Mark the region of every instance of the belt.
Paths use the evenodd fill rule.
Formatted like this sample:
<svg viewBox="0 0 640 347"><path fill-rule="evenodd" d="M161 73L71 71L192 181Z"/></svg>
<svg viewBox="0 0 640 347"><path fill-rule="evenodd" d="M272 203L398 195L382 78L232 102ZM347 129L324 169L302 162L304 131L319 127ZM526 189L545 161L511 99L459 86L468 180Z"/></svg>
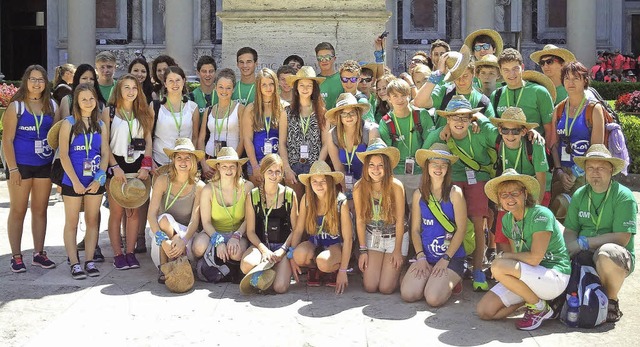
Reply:
<svg viewBox="0 0 640 347"><path fill-rule="evenodd" d="M388 234L381 234L380 237L383 238L391 238L396 236L396 234L395 233L392 233ZM374 233L368 230L367 231L368 233L372 234Z"/></svg>

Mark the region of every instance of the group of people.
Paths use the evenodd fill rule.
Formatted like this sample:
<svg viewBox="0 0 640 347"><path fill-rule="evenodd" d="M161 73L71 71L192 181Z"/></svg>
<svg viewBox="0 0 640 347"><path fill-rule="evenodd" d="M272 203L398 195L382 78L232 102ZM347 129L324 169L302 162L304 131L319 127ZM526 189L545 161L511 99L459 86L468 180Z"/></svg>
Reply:
<svg viewBox="0 0 640 347"><path fill-rule="evenodd" d="M640 72L640 67L638 63L640 60L640 55L636 58L631 54L622 54L619 49L614 52L606 51L599 51L596 64L591 69L591 76L592 80L609 83L616 82L629 82L633 83L637 82L637 76Z"/></svg>
<svg viewBox="0 0 640 347"><path fill-rule="evenodd" d="M267 68L256 71L258 52L247 46L236 52L239 81L231 68L218 69L214 58L203 55L196 64L201 86L190 92L184 72L170 56L158 56L150 67L143 57L130 62L129 73L114 79L115 59L110 52L99 52L94 66L82 64L74 71L69 94L54 102L46 71L36 64L26 69L21 86L4 116L3 149L5 155L11 205L7 224L12 253L11 271L26 272L21 249L21 238L27 204L30 199L34 248L32 264L45 268L55 267L44 249L51 176L59 169L65 210L64 240L72 278L101 275L96 263L104 259L97 244L101 199L106 192L109 209L108 231L116 270L140 268L135 253L147 251L145 229L148 224L153 261L158 265L185 256L196 266L201 258L238 267L246 275L240 291L271 290L282 294L305 273L307 286L333 285L337 294L346 291L352 267L362 273L364 291L391 294L399 288L405 302L424 300L429 306L441 306L462 289L461 281L471 273L473 290L486 292L476 308L481 319L502 319L525 304L525 316L515 324L522 330L534 330L554 314L547 302L563 294L570 276L570 258L581 252L590 252L609 296L608 321L616 322L622 315L617 299L624 279L633 271L637 204L629 189L611 179L626 165L607 150L603 107L588 90L589 72L570 51L549 44L529 57L545 72L524 71L524 59L518 50L503 47L502 37L491 29L471 33L458 53L441 40L433 42L430 54L417 51L407 72L395 77L384 65L384 37L375 39L374 63L346 60L335 71L336 53L331 43L323 42L315 47L319 73L294 54L275 72ZM84 265L80 262L76 237L81 210L86 223ZM565 199L564 215L547 207ZM498 283L490 288L485 265ZM164 282L167 274L160 271L157 281Z"/></svg>

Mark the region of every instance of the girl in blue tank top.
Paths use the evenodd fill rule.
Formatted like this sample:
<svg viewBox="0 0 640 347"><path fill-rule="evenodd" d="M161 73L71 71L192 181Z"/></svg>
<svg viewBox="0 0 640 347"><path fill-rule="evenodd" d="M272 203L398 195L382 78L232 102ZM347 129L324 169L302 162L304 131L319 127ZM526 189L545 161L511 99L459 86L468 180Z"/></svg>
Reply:
<svg viewBox="0 0 640 347"><path fill-rule="evenodd" d="M59 134L60 160L65 173L62 182L62 193L64 197L65 213L64 240L71 268L71 276L75 279L83 279L87 276L98 276L99 272L93 260L98 234L102 196L105 191L107 160L109 153L109 145L105 125L98 117L98 98L95 88L90 84L81 84L75 88L73 96L72 116L66 117L61 126ZM85 248L85 265L81 267L77 252L76 239L78 221L82 205L84 205L84 213L86 225Z"/></svg>
<svg viewBox="0 0 640 347"><path fill-rule="evenodd" d="M468 221L466 205L461 189L451 183L451 166L458 158L450 153L447 145L435 143L429 150L420 149L416 153L416 161L423 168L422 186L413 193L411 224L412 239L416 253L416 259L410 267L401 284L401 296L405 301L414 302L424 298L429 306L437 307L446 303L455 287L460 286L464 269L465 252L463 246Z"/></svg>

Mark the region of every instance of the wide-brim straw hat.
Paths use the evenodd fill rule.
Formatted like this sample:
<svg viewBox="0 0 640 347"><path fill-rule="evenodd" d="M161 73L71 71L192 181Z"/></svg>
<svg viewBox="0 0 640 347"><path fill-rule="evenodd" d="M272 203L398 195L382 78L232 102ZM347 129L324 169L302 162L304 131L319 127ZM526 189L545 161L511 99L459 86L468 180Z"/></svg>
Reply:
<svg viewBox="0 0 640 347"><path fill-rule="evenodd" d="M339 117L339 113L343 110L347 108L359 108L362 110L362 114L366 114L370 108L370 104L359 103L353 94L349 93L341 93L338 98L336 102L336 107L333 108L327 111L325 114L326 119L333 123L337 122Z"/></svg>
<svg viewBox="0 0 640 347"><path fill-rule="evenodd" d="M452 164L456 162L459 158L451 153L451 152L447 145L442 143L433 143L429 149L418 149L416 153L416 160L418 164L424 169L426 168L426 161L429 159L443 159L447 160Z"/></svg>
<svg viewBox="0 0 640 347"><path fill-rule="evenodd" d="M542 57L547 56L556 56L564 60L565 65L567 63L576 61L576 57L572 52L567 49L558 47L552 44L548 44L544 46L542 50L536 51L530 54L530 58L534 63L539 64Z"/></svg>
<svg viewBox="0 0 640 347"><path fill-rule="evenodd" d="M467 69L470 62L471 56L469 48L465 45L463 45L459 52L453 51L447 52L447 58L445 64L448 70L444 78L444 82L452 82L454 81L464 74L465 70Z"/></svg>
<svg viewBox="0 0 640 347"><path fill-rule="evenodd" d="M161 270L165 275L165 285L171 292L178 293L184 293L188 291L193 287L195 280L192 268L186 256L182 256L182 257L166 263L161 266Z"/></svg>
<svg viewBox="0 0 640 347"><path fill-rule="evenodd" d="M517 181L523 184L528 193L532 195L536 200L539 196L540 192L540 185L535 177L528 175L519 174L513 169L508 169L503 172L501 176L492 179L487 182L484 188L485 193L489 199L499 205L498 193L497 190L499 185L504 182L511 181Z"/></svg>
<svg viewBox="0 0 640 347"><path fill-rule="evenodd" d="M590 159L595 160L599 160L606 161L612 164L614 169L612 175L615 175L621 172L624 168L626 164L625 160L612 156L610 152L605 145L601 144L595 144L590 146L584 156L578 156L574 157L574 163L584 170L585 170L586 161Z"/></svg>
<svg viewBox="0 0 640 347"><path fill-rule="evenodd" d="M488 54L484 56L479 60L475 62L475 66L476 70L481 67L485 67L487 66L494 67L498 69L500 69L497 56L492 54Z"/></svg>
<svg viewBox="0 0 640 347"><path fill-rule="evenodd" d="M241 294L251 294L259 291L264 291L270 288L275 279L276 273L272 268L275 264L264 260L248 272L241 281L239 287Z"/></svg>
<svg viewBox="0 0 640 347"><path fill-rule="evenodd" d="M535 71L531 70L527 70L522 73L522 80L533 82L543 86L550 94L553 102L555 103L557 96L556 88L552 80L548 77L542 73Z"/></svg>
<svg viewBox="0 0 640 347"><path fill-rule="evenodd" d="M173 148L163 148L164 153L170 158L172 158L173 154L178 152L183 153L190 153L195 155L198 161L204 159L205 155L204 151L200 150L196 150L190 138L179 138L175 140L175 144Z"/></svg>
<svg viewBox="0 0 640 347"><path fill-rule="evenodd" d="M325 77L318 77L313 67L309 66L302 66L295 75L287 76L286 79L287 84L291 86L298 80L304 79L313 80L320 84L324 83Z"/></svg>
<svg viewBox="0 0 640 347"><path fill-rule="evenodd" d="M212 159L208 159L206 162L210 167L214 168L217 163L224 162L235 162L240 163L241 166L247 163L248 158L240 158L234 148L230 147L222 147L218 152L216 158Z"/></svg>
<svg viewBox="0 0 640 347"><path fill-rule="evenodd" d="M521 108L517 107L508 107L503 113L499 119L494 117L490 118L491 123L498 126L504 123L512 123L517 124L523 126L529 130L536 128L540 125L537 123L530 123L526 121L526 116Z"/></svg>
<svg viewBox="0 0 640 347"><path fill-rule="evenodd" d="M340 172L332 171L328 164L325 161L319 160L313 163L308 174L300 174L298 177L299 181L305 185L310 185L310 179L312 176L321 175L331 176L336 184L342 181L344 177L344 174Z"/></svg>
<svg viewBox="0 0 640 347"><path fill-rule="evenodd" d="M455 115L470 114L474 114L483 109L481 108L473 108L468 100L462 95L454 95L451 99L447 105L445 110L436 110L436 114L440 116L446 117Z"/></svg>
<svg viewBox="0 0 640 347"><path fill-rule="evenodd" d="M48 132L47 137L47 142L50 147L54 150L58 148L59 144L59 133L61 128L62 122L65 120L63 119L54 124L50 129Z"/></svg>
<svg viewBox="0 0 640 347"><path fill-rule="evenodd" d="M360 160L360 161L364 163L366 157L372 155L378 155L380 154L385 155L389 158L391 165L391 169L394 169L398 164L400 160L400 153L398 149L394 147L389 147L382 139L378 138L374 138L369 141L369 143L365 152L357 152L356 154Z"/></svg>
<svg viewBox="0 0 640 347"><path fill-rule="evenodd" d="M362 69L366 68L369 69L373 71L373 75L374 81L376 80L384 74L384 64L380 63L371 63L361 62L359 63Z"/></svg>
<svg viewBox="0 0 640 347"><path fill-rule="evenodd" d="M143 181L137 178L138 173L130 173L125 174L126 182L122 183L113 178L110 180L109 187L109 193L118 204L124 208L128 208L131 209L141 207L149 198L149 194L151 187L151 179L147 179Z"/></svg>
<svg viewBox="0 0 640 347"><path fill-rule="evenodd" d="M494 55L499 56L503 49L504 43L503 45L503 40L501 36L497 31L490 29L481 29L473 32L468 35L465 39L464 44L472 49L473 49L473 43L476 37L483 35L489 36L495 43L495 51Z"/></svg>

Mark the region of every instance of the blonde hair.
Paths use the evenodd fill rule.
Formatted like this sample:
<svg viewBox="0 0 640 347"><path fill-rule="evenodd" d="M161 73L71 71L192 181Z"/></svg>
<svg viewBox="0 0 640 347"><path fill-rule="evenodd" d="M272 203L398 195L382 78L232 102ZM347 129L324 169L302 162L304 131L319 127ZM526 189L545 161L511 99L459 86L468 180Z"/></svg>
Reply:
<svg viewBox="0 0 640 347"><path fill-rule="evenodd" d="M242 176L242 168L239 162L235 162L236 166L236 173L234 179L234 183L236 187L240 187L240 186L244 181L243 177ZM220 181L221 180L221 176L220 171L218 167L221 163L217 163L216 166L212 180L212 182Z"/></svg>
<svg viewBox="0 0 640 347"><path fill-rule="evenodd" d="M176 179L177 175L177 170L175 167L175 158L178 154L183 153L189 153L192 165L189 173L188 180L189 184L194 184L196 181L197 169L197 159L195 154L187 152L182 152L174 152L170 159L169 170L168 174L170 182L172 182Z"/></svg>
<svg viewBox="0 0 640 347"><path fill-rule="evenodd" d="M72 74L75 73L75 66L72 64L67 63L56 67L55 70L53 84L54 87L63 82L64 82L63 77L66 72L71 72Z"/></svg>
<svg viewBox="0 0 640 347"><path fill-rule="evenodd" d="M393 208L395 201L393 191L393 172L390 160L387 155L380 154L376 154L366 156L363 165L362 177L358 182L356 191L353 193L358 193L360 196L360 202L365 206L357 206L357 212L363 216L366 221L372 220L373 216L373 210L371 202L373 196L372 191L372 187L373 181L369 175L368 168L371 158L375 156L378 156L382 158L384 165L384 175L382 183L382 195L388 195L388 199L382 199L381 210L381 217L385 224L391 224L395 223L395 216L393 213Z"/></svg>
<svg viewBox="0 0 640 347"><path fill-rule="evenodd" d="M387 89L386 88L388 96L392 93L394 93L399 94L405 96L410 96L411 94L411 89L408 83L404 80L399 78L396 78L388 82Z"/></svg>
<svg viewBox="0 0 640 347"><path fill-rule="evenodd" d="M338 205L334 209L332 201L337 201L337 192L335 187L335 183L332 176L324 175L326 179L327 187L325 198L328 202L328 208L324 216L324 228L330 235L334 236L338 235L340 227L340 217L338 213ZM308 235L314 235L317 233L318 229L317 219L320 202L312 188L310 183L305 186L305 206L307 207L305 219L305 225Z"/></svg>
<svg viewBox="0 0 640 347"><path fill-rule="evenodd" d="M255 95L255 100L253 104L253 129L255 133L265 128L264 116L266 109L263 102L269 100L263 100L261 85L262 79L267 78L272 79L274 83L275 91L271 97L270 104L271 114L270 125L271 129L278 129L278 121L280 116L283 112L283 108L280 102L279 95L279 88L278 79L275 73L271 69L263 68L257 74L255 85L256 90Z"/></svg>

